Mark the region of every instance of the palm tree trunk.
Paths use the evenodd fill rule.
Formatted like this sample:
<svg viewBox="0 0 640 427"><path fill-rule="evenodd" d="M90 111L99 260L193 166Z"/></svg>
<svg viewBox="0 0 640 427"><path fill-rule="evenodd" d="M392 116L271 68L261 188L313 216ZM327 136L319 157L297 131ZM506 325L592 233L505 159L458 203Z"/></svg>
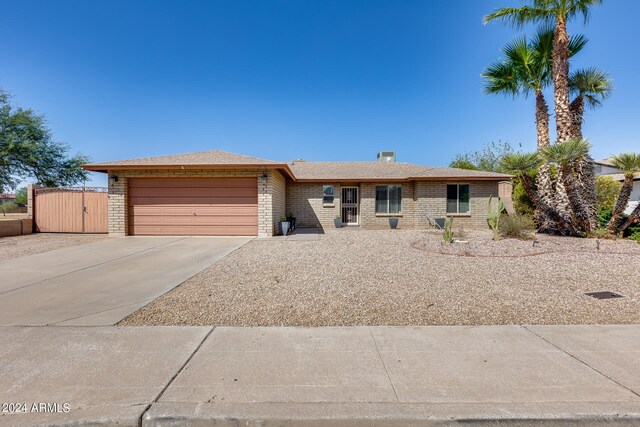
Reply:
<svg viewBox="0 0 640 427"><path fill-rule="evenodd" d="M614 206L613 213L611 218L607 226L607 230L612 233L617 233L623 213L627 206L633 188L634 174L632 173L625 173L625 178L619 195Z"/></svg>
<svg viewBox="0 0 640 427"><path fill-rule="evenodd" d="M640 222L640 202L634 209L626 220L622 225L617 228L616 232L619 233L624 232L628 227L636 222Z"/></svg>
<svg viewBox="0 0 640 427"><path fill-rule="evenodd" d="M588 155L577 160L574 166L579 194L589 219L590 229L594 230L598 227L595 185L595 176L594 163L592 157ZM578 95L571 103L569 107L571 116L571 123L570 138L583 139L582 127L584 111L584 98Z"/></svg>
<svg viewBox="0 0 640 427"><path fill-rule="evenodd" d="M571 210L571 221L575 228L581 229L584 232L590 232L590 224L588 215L580 198L577 188L577 181L570 164L560 165L560 171L563 185L566 190L567 197L568 197Z"/></svg>
<svg viewBox="0 0 640 427"><path fill-rule="evenodd" d="M539 150L550 145L549 126L549 118L548 105L541 89L536 89L536 116L537 148ZM540 197L547 206L553 206L553 193L551 171L550 165L546 162L539 166L537 173L537 190ZM535 214L536 221L540 232L546 232L553 228L553 224L549 223L549 218L537 207Z"/></svg>
<svg viewBox="0 0 640 427"><path fill-rule="evenodd" d="M553 234L574 235L579 235L571 223L561 216L558 213L552 206L545 203L539 195L535 188L531 178L526 174L520 174L519 177L527 194L542 217L544 222L549 226L546 232Z"/></svg>
<svg viewBox="0 0 640 427"><path fill-rule="evenodd" d="M558 17L557 20L555 34L553 42L552 63L552 68L554 88L554 101L556 117L556 124L558 143L562 143L571 138L571 115L569 107L569 37L567 31L565 17Z"/></svg>

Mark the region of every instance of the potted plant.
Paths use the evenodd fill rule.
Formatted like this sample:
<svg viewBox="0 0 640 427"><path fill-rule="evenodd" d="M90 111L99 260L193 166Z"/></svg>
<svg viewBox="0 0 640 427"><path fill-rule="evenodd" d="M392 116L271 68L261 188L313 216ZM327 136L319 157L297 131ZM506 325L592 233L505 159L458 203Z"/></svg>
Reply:
<svg viewBox="0 0 640 427"><path fill-rule="evenodd" d="M342 220L340 215L336 215L334 219L334 223L336 228L341 228L343 224L342 225Z"/></svg>
<svg viewBox="0 0 640 427"><path fill-rule="evenodd" d="M289 223L289 230L294 231L296 228L296 219L291 212L290 212L286 218L286 219Z"/></svg>
<svg viewBox="0 0 640 427"><path fill-rule="evenodd" d="M389 220L389 224L391 229L396 229L398 225L399 219L400 218L394 217L390 217Z"/></svg>
<svg viewBox="0 0 640 427"><path fill-rule="evenodd" d="M290 223L288 221L286 216L282 216L284 217L281 217L280 228L281 234L284 236L286 236L289 230Z"/></svg>

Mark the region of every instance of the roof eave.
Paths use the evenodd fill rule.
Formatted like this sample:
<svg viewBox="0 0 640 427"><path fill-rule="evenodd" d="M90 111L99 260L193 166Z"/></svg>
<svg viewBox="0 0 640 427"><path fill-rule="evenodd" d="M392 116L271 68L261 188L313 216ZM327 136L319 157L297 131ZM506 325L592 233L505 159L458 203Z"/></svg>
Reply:
<svg viewBox="0 0 640 427"><path fill-rule="evenodd" d="M199 164L181 165L177 164L167 165L139 165L99 164L87 164L82 166L82 169L93 172L108 173L109 170L183 170L206 169L267 169L267 170L278 169L283 170L289 178L295 180L295 177L287 164Z"/></svg>

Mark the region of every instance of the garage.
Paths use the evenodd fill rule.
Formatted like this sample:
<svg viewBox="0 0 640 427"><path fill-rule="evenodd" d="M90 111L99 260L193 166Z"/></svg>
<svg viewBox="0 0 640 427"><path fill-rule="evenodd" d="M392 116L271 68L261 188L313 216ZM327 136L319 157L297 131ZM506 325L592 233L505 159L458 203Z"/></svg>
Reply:
<svg viewBox="0 0 640 427"><path fill-rule="evenodd" d="M256 236L258 232L258 188L256 176L247 178L128 178L128 189L129 235L196 235L219 236Z"/></svg>

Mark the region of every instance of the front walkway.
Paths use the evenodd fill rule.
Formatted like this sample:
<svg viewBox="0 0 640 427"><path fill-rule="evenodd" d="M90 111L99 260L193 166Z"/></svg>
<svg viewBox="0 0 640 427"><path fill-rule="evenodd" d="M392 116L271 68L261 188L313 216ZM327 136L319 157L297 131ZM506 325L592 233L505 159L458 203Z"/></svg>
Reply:
<svg viewBox="0 0 640 427"><path fill-rule="evenodd" d="M25 402L26 414L1 414L0 426L16 425L90 423L154 426L194 424L205 425L214 420L223 425L289 425L307 422L358 425L430 425L463 420L468 423L492 420L527 423L546 419L551 426L560 419L589 424L597 422L640 424L640 325L621 326L521 326L290 328L164 327L0 327L1 402ZM57 413L32 413L32 402L56 403L63 409Z"/></svg>
<svg viewBox="0 0 640 427"><path fill-rule="evenodd" d="M64 248L43 253L6 260L0 263L0 325L113 325L141 307L193 276L252 239L236 237L122 237L102 240L84 245Z"/></svg>

